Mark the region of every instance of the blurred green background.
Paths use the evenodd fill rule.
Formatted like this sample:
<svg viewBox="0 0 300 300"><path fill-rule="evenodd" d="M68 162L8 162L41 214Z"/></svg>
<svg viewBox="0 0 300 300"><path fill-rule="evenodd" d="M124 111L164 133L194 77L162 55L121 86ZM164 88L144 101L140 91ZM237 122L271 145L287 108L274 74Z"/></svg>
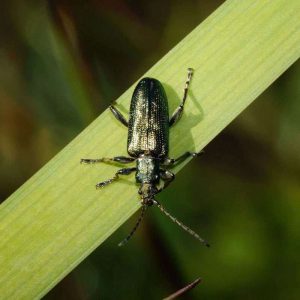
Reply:
<svg viewBox="0 0 300 300"><path fill-rule="evenodd" d="M178 174L176 182L159 197L170 211L210 241L212 247L207 250L153 208L136 235L127 246L118 249L117 244L127 235L136 220L136 215L112 236L49 293L44 299L160 299L200 276L204 281L184 299L300 299L300 94L300 62L294 65L229 126L207 146L205 155L191 163ZM71 1L14 1L1 1L0 26L0 200L4 200L69 142L150 67L223 2L214 0L158 1L87 0ZM185 70L180 75L184 81Z"/></svg>

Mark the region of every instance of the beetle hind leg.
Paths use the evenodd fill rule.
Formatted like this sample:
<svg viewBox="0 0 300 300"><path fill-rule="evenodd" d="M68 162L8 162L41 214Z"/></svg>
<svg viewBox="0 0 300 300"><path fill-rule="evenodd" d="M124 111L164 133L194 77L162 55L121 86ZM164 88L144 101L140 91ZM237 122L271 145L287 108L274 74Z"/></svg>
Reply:
<svg viewBox="0 0 300 300"><path fill-rule="evenodd" d="M109 107L115 118L125 126L128 127L128 122L123 115L115 106L115 101L114 103L109 106Z"/></svg>
<svg viewBox="0 0 300 300"><path fill-rule="evenodd" d="M102 188L111 183L119 179L119 175L129 175L136 170L135 166L134 168L125 168L118 170L113 178L106 180L102 182L96 184L96 188Z"/></svg>
<svg viewBox="0 0 300 300"><path fill-rule="evenodd" d="M192 68L188 68L188 73L187 78L185 83L184 92L183 98L180 104L174 112L171 117L169 121L169 125L170 127L172 126L181 118L186 100L190 83L193 74L193 70Z"/></svg>

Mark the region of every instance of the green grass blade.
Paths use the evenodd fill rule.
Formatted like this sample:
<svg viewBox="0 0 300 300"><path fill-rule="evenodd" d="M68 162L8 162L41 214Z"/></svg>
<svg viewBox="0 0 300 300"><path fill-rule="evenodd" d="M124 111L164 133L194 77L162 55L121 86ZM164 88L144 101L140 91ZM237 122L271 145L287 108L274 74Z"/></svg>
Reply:
<svg viewBox="0 0 300 300"><path fill-rule="evenodd" d="M31 299L41 297L109 236L139 208L136 186L125 179L98 192L94 187L95 183L106 179L114 174L116 167L104 165L87 166L78 164L81 157L107 157L126 154L126 129L117 123L109 112L106 111L44 167L2 204L0 208L0 234L1 238L0 263L0 294L2 299ZM199 26L155 65L146 75L160 79L165 85L173 109L181 96L187 67L193 67L195 72L184 116L171 133L171 156L177 156L188 150L200 150L207 144L300 56L300 0L247 0L241 1L229 0ZM124 107L128 107L133 86L117 100Z"/></svg>

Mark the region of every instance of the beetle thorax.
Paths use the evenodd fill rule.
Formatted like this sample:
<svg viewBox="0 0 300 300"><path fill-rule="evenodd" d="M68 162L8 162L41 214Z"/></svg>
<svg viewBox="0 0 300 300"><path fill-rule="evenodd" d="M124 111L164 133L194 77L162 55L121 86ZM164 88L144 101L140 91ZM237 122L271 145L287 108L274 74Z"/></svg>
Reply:
<svg viewBox="0 0 300 300"><path fill-rule="evenodd" d="M145 155L141 155L137 160L137 164L136 179L137 183L150 183L154 184L158 183L160 179L159 168L159 159L149 156Z"/></svg>

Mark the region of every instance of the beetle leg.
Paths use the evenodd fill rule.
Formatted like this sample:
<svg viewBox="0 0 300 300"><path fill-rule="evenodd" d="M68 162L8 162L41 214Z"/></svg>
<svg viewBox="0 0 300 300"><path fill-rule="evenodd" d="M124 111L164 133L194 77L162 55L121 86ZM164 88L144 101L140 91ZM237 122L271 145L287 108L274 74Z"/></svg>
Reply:
<svg viewBox="0 0 300 300"><path fill-rule="evenodd" d="M193 74L193 70L192 68L188 68L188 72L187 79L185 83L184 92L183 98L180 104L174 112L171 117L169 121L169 125L170 127L174 125L181 117L183 112L184 106L186 100L189 87L190 82Z"/></svg>
<svg viewBox="0 0 300 300"><path fill-rule="evenodd" d="M160 176L161 178L164 182L163 186L160 188L159 188L157 193L161 192L163 190L175 179L175 175L171 172L168 170L166 170L160 169Z"/></svg>
<svg viewBox="0 0 300 300"><path fill-rule="evenodd" d="M125 168L118 170L114 177L105 181L101 182L97 184L96 183L96 188L102 188L111 183L119 179L119 175L128 175L137 170L136 169L135 167L133 168Z"/></svg>
<svg viewBox="0 0 300 300"><path fill-rule="evenodd" d="M107 163L115 162L119 163L124 164L130 163L135 161L135 158L122 156L116 156L118 157L109 158L91 159L82 159L81 158L80 163L89 164L93 164L102 162Z"/></svg>
<svg viewBox="0 0 300 300"><path fill-rule="evenodd" d="M128 127L128 122L122 114L114 105L116 103L114 103L109 106L109 107L115 118L123 124L124 126Z"/></svg>
<svg viewBox="0 0 300 300"><path fill-rule="evenodd" d="M178 164L182 162L188 158L191 157L195 157L199 156L203 153L205 152L201 151L197 153L198 152L188 152L190 151L186 152L177 158L175 159L167 158L162 164L162 165L167 166L173 166Z"/></svg>

